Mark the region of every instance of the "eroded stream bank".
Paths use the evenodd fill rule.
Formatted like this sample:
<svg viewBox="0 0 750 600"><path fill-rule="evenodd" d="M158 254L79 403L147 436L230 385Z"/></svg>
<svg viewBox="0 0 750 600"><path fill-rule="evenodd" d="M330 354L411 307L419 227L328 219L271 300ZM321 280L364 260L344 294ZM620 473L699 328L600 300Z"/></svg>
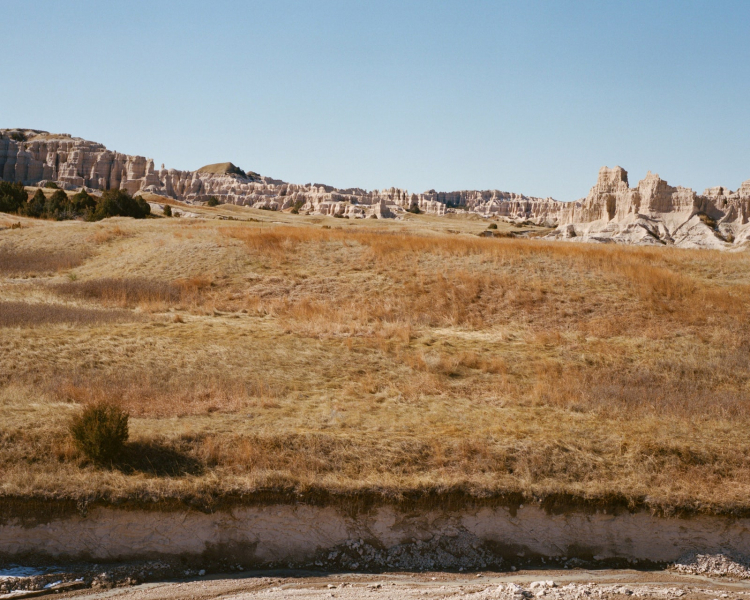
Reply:
<svg viewBox="0 0 750 600"><path fill-rule="evenodd" d="M0 555L4 557L45 556L60 560L118 561L173 557L231 559L248 566L305 566L356 570L413 569L474 569L500 565L509 566L550 561L556 564L579 560L590 562L667 563L691 553L736 555L750 555L750 519L719 516L657 517L645 512L571 511L554 515L535 506L469 508L461 510L421 509L408 510L386 505L355 513L337 507L280 504L236 507L209 513L192 510L153 510L94 507L83 513L4 515L0 522Z"/></svg>

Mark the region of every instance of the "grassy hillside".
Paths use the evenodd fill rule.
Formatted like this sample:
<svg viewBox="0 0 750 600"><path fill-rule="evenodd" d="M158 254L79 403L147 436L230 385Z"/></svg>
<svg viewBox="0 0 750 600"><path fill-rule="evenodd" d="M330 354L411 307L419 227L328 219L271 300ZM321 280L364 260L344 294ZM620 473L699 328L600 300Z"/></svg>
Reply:
<svg viewBox="0 0 750 600"><path fill-rule="evenodd" d="M487 223L466 217L411 216L403 222L306 217L226 206L196 209L205 218L47 222L0 215L0 227L17 222L22 226L0 230L0 495L78 499L212 499L274 492L398 498L426 493L485 499L517 494L533 500L624 502L667 510L746 511L750 510L749 365L750 258L747 254L556 243L526 239L478 238ZM84 403L101 398L114 399L131 413L131 440L121 461L108 470L92 465L76 452L67 434L67 421Z"/></svg>
<svg viewBox="0 0 750 600"><path fill-rule="evenodd" d="M195 172L199 173L220 175L229 174L235 174L244 176L245 172L237 167L232 162L226 162L222 163L218 163L204 166Z"/></svg>

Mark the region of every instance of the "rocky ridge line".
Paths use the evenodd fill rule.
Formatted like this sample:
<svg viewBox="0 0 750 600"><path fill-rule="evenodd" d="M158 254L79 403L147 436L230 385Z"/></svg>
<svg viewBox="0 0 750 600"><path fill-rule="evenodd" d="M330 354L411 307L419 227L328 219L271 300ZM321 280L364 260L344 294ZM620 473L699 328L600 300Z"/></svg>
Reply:
<svg viewBox="0 0 750 600"><path fill-rule="evenodd" d="M359 218L374 216L382 218L394 217L416 208L425 213L443 215L460 207L486 217L494 217L516 222L525 221L557 228L546 238L569 241L727 249L738 248L750 241L750 179L734 192L723 187L710 188L699 194L688 188L671 186L657 175L650 173L633 188L629 187L627 172L619 167L601 169L596 183L585 198L575 202L562 202L549 198L538 198L495 190L442 192L432 190L419 194L396 188L368 191L358 188L341 189L322 184L293 184L241 170L230 163L219 163L195 171L155 168L153 159L110 151L101 144L62 134L26 129L0 129L0 179L34 186L50 180L67 189L86 187L92 190L120 188L132 194L151 193L191 203L200 203L215 195L221 202L275 210L296 209L301 212Z"/></svg>
<svg viewBox="0 0 750 600"><path fill-rule="evenodd" d="M204 201L214 195L222 202L276 210L292 208L316 214L364 217L373 215L384 218L393 217L415 207L425 213L444 214L458 205L485 214L517 219L543 220L549 217L551 226L561 203L549 198L543 199L494 190L441 193L433 190L417 195L398 188L368 191L358 188L341 189L319 183L298 185L242 171L230 163L211 165L195 171L156 168L153 159L110 151L101 144L62 134L26 129L0 129L0 177L6 181L34 185L53 180L65 189L78 189L84 186L93 190L120 188L131 193L152 193L191 203Z"/></svg>
<svg viewBox="0 0 750 600"><path fill-rule="evenodd" d="M750 240L750 227L747 222L750 215L750 181L745 181L737 191L733 192L723 187L710 188L699 194L688 188L671 186L657 175L650 172L633 188L629 187L627 172L620 167L609 168L604 167L600 170L597 182L585 199L568 204L560 214L558 227L548 238L572 241L650 245L666 245L690 248L728 249L742 245Z"/></svg>

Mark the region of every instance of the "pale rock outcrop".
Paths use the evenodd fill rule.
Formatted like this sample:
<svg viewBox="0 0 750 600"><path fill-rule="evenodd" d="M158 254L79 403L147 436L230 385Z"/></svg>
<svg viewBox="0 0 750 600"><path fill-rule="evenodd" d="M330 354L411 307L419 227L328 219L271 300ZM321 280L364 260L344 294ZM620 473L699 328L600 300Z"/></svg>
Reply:
<svg viewBox="0 0 750 600"><path fill-rule="evenodd" d="M438 192L431 190L418 196L419 208L431 213L429 202L444 207L456 207L460 206L488 217L495 216L504 217L511 220L528 221L543 223L556 224L565 204L550 198L529 197L524 195L494 190L468 190L452 192Z"/></svg>
<svg viewBox="0 0 750 600"><path fill-rule="evenodd" d="M325 184L293 184L241 170L231 163L216 163L195 171L155 168L153 159L110 151L100 144L63 134L52 134L37 130L0 130L0 179L34 186L52 180L68 190L84 187L96 190L123 189L132 194L151 193L191 203L200 203L215 195L221 202L275 210L295 209L299 212L355 218L393 218L410 211L441 215L461 209L484 216L557 227L547 238L574 241L723 249L740 247L750 240L750 179L734 192L723 187L709 188L700 195L688 188L671 186L657 175L650 173L634 187L629 186L627 171L620 167L601 168L596 184L585 198L571 203L493 190L429 191L417 195L398 188L368 191L360 188L339 189Z"/></svg>
<svg viewBox="0 0 750 600"><path fill-rule="evenodd" d="M622 167L609 168L602 167L597 182L585 199L567 205L560 215L558 228L547 238L589 242L609 242L644 245L674 245L679 247L725 249L746 241L750 238L750 228L747 224L750 211L750 181L745 182L736 193L721 187L707 189L702 196L688 188L671 186L657 175L650 172L633 188L629 187L627 173Z"/></svg>
<svg viewBox="0 0 750 600"><path fill-rule="evenodd" d="M123 189L132 194L151 193L176 199L189 203L206 201L210 196L216 196L220 202L277 210L296 208L300 212L361 218L370 217L393 218L409 210L441 215L460 207L488 216L500 216L516 220L534 220L554 224L563 204L550 199L530 198L522 195L496 191L466 191L443 193L432 190L419 195L397 188L367 191L359 188L339 189L319 183L300 185L245 172L230 163L218 163L193 171L156 168L152 159L112 152L100 144L63 134L52 134L36 130L0 130L0 176L4 181L22 182L28 185L54 181L64 188Z"/></svg>

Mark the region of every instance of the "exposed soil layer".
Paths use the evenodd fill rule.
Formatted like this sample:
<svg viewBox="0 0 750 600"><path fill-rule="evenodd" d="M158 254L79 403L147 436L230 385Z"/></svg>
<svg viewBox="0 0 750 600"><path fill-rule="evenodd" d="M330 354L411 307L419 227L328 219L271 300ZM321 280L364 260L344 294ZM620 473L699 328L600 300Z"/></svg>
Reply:
<svg viewBox="0 0 750 600"><path fill-rule="evenodd" d="M63 512L37 520L17 517L6 518L0 526L0 555L8 559L31 556L63 560L119 561L182 558L186 560L233 560L247 567L268 567L340 569L358 571L409 570L462 570L531 565L606 566L669 564L689 555L722 554L738 557L750 555L750 519L703 515L686 518L657 517L645 512L622 512L614 514L603 511L552 513L533 505L457 509L407 510L387 505L356 513L333 507L302 505L267 505L239 507L207 513L192 510L168 511L95 507L84 513Z"/></svg>

